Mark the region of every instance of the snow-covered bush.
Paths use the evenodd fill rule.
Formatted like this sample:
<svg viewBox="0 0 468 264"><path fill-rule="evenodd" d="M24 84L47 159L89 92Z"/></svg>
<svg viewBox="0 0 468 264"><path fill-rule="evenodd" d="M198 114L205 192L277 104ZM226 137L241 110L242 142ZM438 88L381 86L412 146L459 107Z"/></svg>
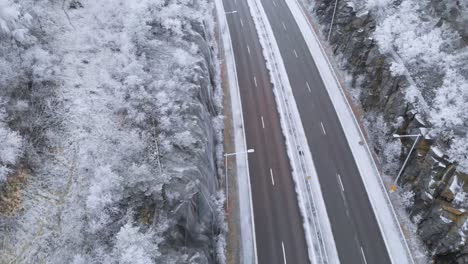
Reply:
<svg viewBox="0 0 468 264"><path fill-rule="evenodd" d="M18 161L22 153L22 138L18 133L13 131L0 122L0 147L1 145L0 152L0 182L5 181L11 170L8 166L15 165Z"/></svg>
<svg viewBox="0 0 468 264"><path fill-rule="evenodd" d="M413 207L414 202L414 198L415 194L414 192L410 190L411 191L402 191L401 196L401 201L404 207L405 206L407 208L411 208L412 205Z"/></svg>
<svg viewBox="0 0 468 264"><path fill-rule="evenodd" d="M127 224L122 227L116 236L116 244L114 249L116 257L117 263L128 264L143 264L152 263L160 254L155 246L154 236L149 232L144 233L140 232L139 228L131 225L127 223Z"/></svg>
<svg viewBox="0 0 468 264"><path fill-rule="evenodd" d="M11 0L0 0L0 37L2 34L11 37L15 40L21 43L24 42L28 42L33 40L30 35L28 27L32 24L32 16L28 12L24 12L21 5Z"/></svg>
<svg viewBox="0 0 468 264"><path fill-rule="evenodd" d="M369 9L378 8L382 8L388 5L393 0L367 0L366 3L366 7Z"/></svg>

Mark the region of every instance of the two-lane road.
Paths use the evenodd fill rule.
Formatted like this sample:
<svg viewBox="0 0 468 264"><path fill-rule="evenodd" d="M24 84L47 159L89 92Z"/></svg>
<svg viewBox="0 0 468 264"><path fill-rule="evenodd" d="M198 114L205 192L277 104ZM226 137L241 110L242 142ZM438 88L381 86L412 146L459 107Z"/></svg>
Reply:
<svg viewBox="0 0 468 264"><path fill-rule="evenodd" d="M252 18L246 4L241 0L226 0L224 2L233 45L242 103L247 144L248 148L254 148L256 152L249 156L249 165L257 243L258 263L278 264L287 263L309 263L302 220L299 209L284 138L281 128L269 74L265 62Z"/></svg>
<svg viewBox="0 0 468 264"><path fill-rule="evenodd" d="M340 260L343 263L391 263L362 180L340 123L317 68L294 18L284 0L255 0L261 1L270 22L284 62L298 108L319 179ZM307 250L293 181L271 83L256 31L246 0L223 0L227 12L238 11L227 15L237 67L248 147L255 148L255 155L250 156L249 163L255 220L258 263L308 263Z"/></svg>

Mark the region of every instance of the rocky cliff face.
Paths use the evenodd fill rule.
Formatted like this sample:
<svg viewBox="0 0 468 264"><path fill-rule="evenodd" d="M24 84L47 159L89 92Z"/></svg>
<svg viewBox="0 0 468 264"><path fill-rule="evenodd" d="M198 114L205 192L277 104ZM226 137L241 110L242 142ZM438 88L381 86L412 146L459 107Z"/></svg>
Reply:
<svg viewBox="0 0 468 264"><path fill-rule="evenodd" d="M413 222L417 224L417 233L427 247L435 263L468 263L468 247L465 242L468 231L467 212L468 206L466 194L468 187L468 176L457 169L457 163L442 153L451 145L450 133L433 133L434 129L430 122L430 116L418 106L418 102L405 99L415 81L410 78L418 78L417 85L424 86L426 94L435 94L436 84L440 82L440 75L430 71L425 72L409 69L411 74L395 74L395 60L398 55L390 52L383 53L374 37L381 18L378 10L369 10L361 1L339 1L329 43L342 70L350 75L350 85L359 92L357 98L364 111L364 117L375 151L383 163L384 172L394 178L414 143L415 138L405 138L401 140L401 147L390 134L422 134L398 183L404 191L400 192L405 196L407 210ZM425 11L441 20L435 27L443 25L458 31L465 43L467 39L467 26L466 5L457 1L426 1ZM335 5L335 0L302 0L310 14L319 23L324 39L328 35ZM397 6L406 1L395 1L394 5ZM467 44L461 44L456 48L464 48ZM459 129L466 130L466 126L462 125ZM463 153L468 154L465 145ZM414 66L409 63L408 68Z"/></svg>

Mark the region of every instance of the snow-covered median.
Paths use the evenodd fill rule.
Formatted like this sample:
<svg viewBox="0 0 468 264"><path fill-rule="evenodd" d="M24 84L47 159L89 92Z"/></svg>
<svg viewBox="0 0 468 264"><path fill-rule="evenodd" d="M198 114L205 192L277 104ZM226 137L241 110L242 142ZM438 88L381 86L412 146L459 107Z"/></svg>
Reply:
<svg viewBox="0 0 468 264"><path fill-rule="evenodd" d="M391 203L379 172L367 143L364 146L358 143L365 140L359 125L339 83L332 67L320 43L319 39L313 30L299 4L296 0L285 0L294 16L297 23L307 43L309 50L315 61L339 118L342 126L347 128L345 135L352 151L366 189L389 254L393 263L414 263L403 233Z"/></svg>
<svg viewBox="0 0 468 264"><path fill-rule="evenodd" d="M291 163L300 210L304 220L304 228L309 251L309 256L311 263L339 263L338 255L320 186L318 181L312 181L309 179L318 179L311 155L296 103L293 96L292 90L284 64L270 24L262 5L258 2L253 0L247 0L257 31L266 61L267 68L269 69L280 116L281 124L286 141L288 155Z"/></svg>

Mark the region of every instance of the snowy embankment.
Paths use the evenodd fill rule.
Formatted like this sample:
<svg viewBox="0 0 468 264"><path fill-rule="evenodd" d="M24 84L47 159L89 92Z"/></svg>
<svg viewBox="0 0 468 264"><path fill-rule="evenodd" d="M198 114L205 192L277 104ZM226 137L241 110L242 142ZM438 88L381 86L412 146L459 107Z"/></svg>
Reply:
<svg viewBox="0 0 468 264"><path fill-rule="evenodd" d="M340 84L318 38L309 22L300 5L296 0L286 0L286 1L298 24L316 64L317 64L321 75L339 118L342 126L347 128L345 134L353 154L368 194L373 209L391 259L393 263L414 263L404 236L383 182L368 145ZM360 144L361 141L366 143L363 145Z"/></svg>
<svg viewBox="0 0 468 264"><path fill-rule="evenodd" d="M329 220L319 183L309 179L318 179L316 172L300 117L294 98L291 87L278 45L275 39L274 34L265 12L261 3L251 0L247 0L254 21L266 61L266 65L269 70L277 104L284 136L285 136L288 154L290 161L301 213L303 217L305 234L309 250L309 256L311 263L339 263L339 260ZM304 155L299 155L299 153L304 153Z"/></svg>
<svg viewBox="0 0 468 264"><path fill-rule="evenodd" d="M228 77L234 135L235 152L243 152L247 150L245 130L240 92L237 75L235 59L229 28L226 18L224 6L222 0L215 0L216 9L219 23L219 33L221 37L221 44L223 48ZM248 155L236 155L236 172L238 187L238 193L247 195L239 195L239 215L240 213L241 243L242 251L240 255L242 263L250 264L258 262L256 244L254 215L248 161Z"/></svg>
<svg viewBox="0 0 468 264"><path fill-rule="evenodd" d="M220 104L215 78L217 71L212 52L214 25L212 6L207 0L180 1L148 0L129 1L119 0L12 1L0 0L0 133L9 135L0 139L0 144L9 146L8 152L0 151L0 262L5 263L213 263L223 261L224 225L223 195L220 191L216 170L216 146L219 134L214 130L221 122L218 116Z"/></svg>

